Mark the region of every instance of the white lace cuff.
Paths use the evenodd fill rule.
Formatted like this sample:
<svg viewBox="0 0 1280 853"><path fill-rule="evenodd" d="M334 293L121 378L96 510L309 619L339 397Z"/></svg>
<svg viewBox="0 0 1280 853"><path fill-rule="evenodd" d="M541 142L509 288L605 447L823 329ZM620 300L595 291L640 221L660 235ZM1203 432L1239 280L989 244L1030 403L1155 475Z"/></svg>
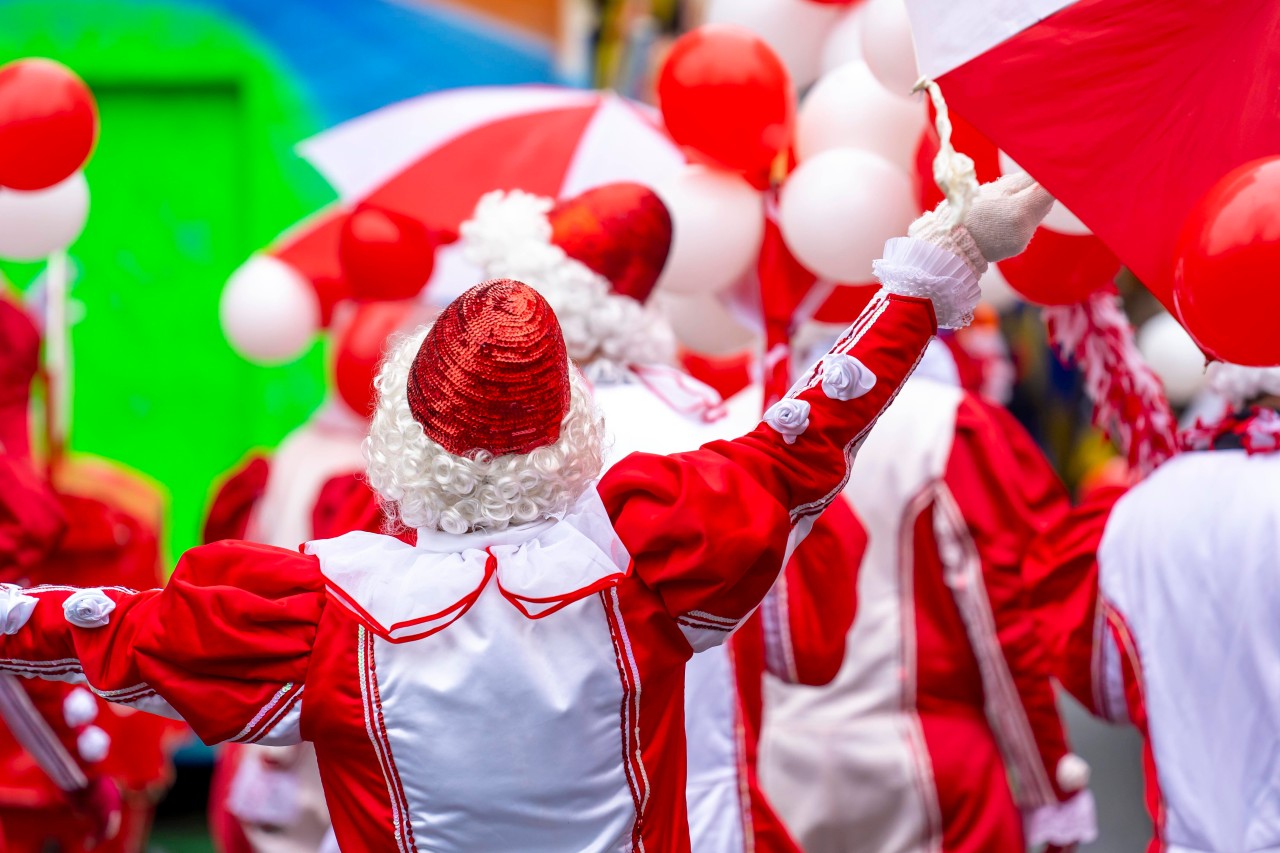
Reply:
<svg viewBox="0 0 1280 853"><path fill-rule="evenodd" d="M962 328L970 323L981 294L977 276L964 259L955 253L922 239L905 237L891 239L885 243L884 257L873 262L873 272L888 292L900 295L929 298L933 303L938 324L942 328Z"/></svg>
<svg viewBox="0 0 1280 853"><path fill-rule="evenodd" d="M1031 847L1047 844L1063 847L1075 844L1087 844L1097 839L1097 830L1095 804L1091 792L1086 789L1065 801L1037 808L1024 814L1024 827L1027 843Z"/></svg>
<svg viewBox="0 0 1280 853"><path fill-rule="evenodd" d="M14 635L26 624L38 602L37 598L23 594L22 588L12 584L0 584L0 634L9 635Z"/></svg>

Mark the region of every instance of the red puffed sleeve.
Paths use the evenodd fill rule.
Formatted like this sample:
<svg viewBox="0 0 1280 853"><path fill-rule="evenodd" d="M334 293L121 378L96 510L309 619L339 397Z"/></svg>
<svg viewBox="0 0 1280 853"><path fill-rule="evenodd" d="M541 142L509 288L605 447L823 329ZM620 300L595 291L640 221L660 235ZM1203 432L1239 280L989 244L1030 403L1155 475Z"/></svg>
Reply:
<svg viewBox="0 0 1280 853"><path fill-rule="evenodd" d="M775 676L790 683L825 685L834 678L843 663L847 636L855 617L858 569L867 545L867 532L846 499L838 496L818 519L809 535L799 544L777 582L767 595L759 610L763 627L766 668Z"/></svg>
<svg viewBox="0 0 1280 853"><path fill-rule="evenodd" d="M207 744L230 740L271 743L298 742L297 724L310 651L325 600L323 581L315 557L272 547L236 541L223 541L187 551L165 589L135 592L116 587L88 590L65 587L38 587L20 592L36 601L25 623L0 639L0 671L57 680L80 676L111 701L184 719ZM12 617L15 589L0 589Z"/></svg>
<svg viewBox="0 0 1280 853"><path fill-rule="evenodd" d="M1058 785L1058 767L1069 752L1056 703L1042 631L1022 569L1034 538L1067 509L1065 489L1023 429L999 409L967 394L957 412L955 439L944 478L947 490L934 510L944 564L975 559L975 576L949 581L979 662L995 730L1007 761L1018 775L1020 798L1024 806L1042 806L1075 791L1076 787Z"/></svg>
<svg viewBox="0 0 1280 853"><path fill-rule="evenodd" d="M223 483L216 494L207 513L202 533L202 541L208 543L224 539L242 539L246 536L250 518L254 508L265 492L271 465L265 456L256 455L251 457Z"/></svg>
<svg viewBox="0 0 1280 853"><path fill-rule="evenodd" d="M1031 548L1027 559L1026 572L1034 606L1044 626L1044 639L1053 673L1065 689L1095 715L1114 720L1119 718L1102 681L1101 644L1109 639L1100 612L1099 569L1097 555L1112 508L1127 490L1121 487L1108 487L1097 492L1039 536Z"/></svg>
<svg viewBox="0 0 1280 853"><path fill-rule="evenodd" d="M816 364L787 396L766 413L763 425L740 439L710 443L696 451L668 456L633 454L620 461L603 478L599 490L615 528L632 557L635 574L657 597L696 651L719 643L757 607L783 567L793 526L802 534L844 487L856 449L914 367L936 329L932 304L924 299L880 293L825 357Z"/></svg>

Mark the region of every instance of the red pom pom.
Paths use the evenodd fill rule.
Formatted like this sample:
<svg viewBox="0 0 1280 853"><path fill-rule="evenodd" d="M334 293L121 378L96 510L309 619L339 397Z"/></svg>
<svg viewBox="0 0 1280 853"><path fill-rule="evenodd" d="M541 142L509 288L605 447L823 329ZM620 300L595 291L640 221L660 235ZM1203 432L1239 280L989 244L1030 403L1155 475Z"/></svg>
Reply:
<svg viewBox="0 0 1280 853"><path fill-rule="evenodd" d="M339 257L352 297L359 301L398 300L413 298L420 292L433 271L435 245L426 227L415 218L371 205L361 205L343 223L339 246Z"/></svg>
<svg viewBox="0 0 1280 853"><path fill-rule="evenodd" d="M609 281L614 292L644 302L652 291L664 267L672 241L672 219L666 206L652 190L640 184L623 182L600 186L559 204L547 214L553 229L552 241L569 255Z"/></svg>

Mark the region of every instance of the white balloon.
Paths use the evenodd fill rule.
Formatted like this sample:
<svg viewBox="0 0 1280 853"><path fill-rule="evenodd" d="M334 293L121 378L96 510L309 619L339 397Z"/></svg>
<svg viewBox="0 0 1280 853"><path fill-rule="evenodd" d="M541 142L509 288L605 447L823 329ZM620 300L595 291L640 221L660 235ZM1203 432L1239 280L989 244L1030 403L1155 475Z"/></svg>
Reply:
<svg viewBox="0 0 1280 853"><path fill-rule="evenodd" d="M862 45L862 6L854 6L846 10L835 25L831 28L823 47L821 58L821 68L823 75L848 63L864 59Z"/></svg>
<svg viewBox="0 0 1280 853"><path fill-rule="evenodd" d="M865 63L859 61L847 64L823 76L804 99L798 112L796 128L796 153L800 162L832 148L855 148L867 150L886 158L909 174L915 171L916 152L927 120L926 106L923 99L904 98L892 94L877 81Z"/></svg>
<svg viewBox="0 0 1280 853"><path fill-rule="evenodd" d="M1000 314L1015 307L1022 299L999 271L997 264L991 263L980 280L981 294L981 300Z"/></svg>
<svg viewBox="0 0 1280 853"><path fill-rule="evenodd" d="M782 187L779 205L779 224L786 242L798 260L817 275L837 282L858 283L871 280L871 261L881 257L886 239L902 236L918 212L910 178L883 157L858 149L831 149L800 164Z"/></svg>
<svg viewBox="0 0 1280 853"><path fill-rule="evenodd" d="M0 188L0 257L22 261L40 260L67 248L78 238L86 222L89 206L89 190L83 173L78 172L63 181L46 189L29 192Z"/></svg>
<svg viewBox="0 0 1280 853"><path fill-rule="evenodd" d="M702 293L691 294L657 293L654 298L659 309L665 314L679 342L688 349L707 355L723 355L738 352L754 344L757 334L737 321L732 311L719 295Z"/></svg>
<svg viewBox="0 0 1280 853"><path fill-rule="evenodd" d="M820 74L823 43L842 11L839 7L801 0L711 0L706 12L706 22L740 25L753 31L768 43L786 67L796 88L804 88Z"/></svg>
<svg viewBox="0 0 1280 853"><path fill-rule="evenodd" d="M1042 221L1041 226L1056 232L1071 235L1087 235L1093 233L1086 225L1060 202L1056 201L1049 212ZM1003 151L998 151L998 159L1002 175L1021 173L1027 172Z"/></svg>
<svg viewBox="0 0 1280 853"><path fill-rule="evenodd" d="M655 190L669 210L673 226L672 245L656 288L674 293L707 293L722 290L735 282L757 258L763 237L764 225L763 199L761 193L736 174L691 164Z"/></svg>
<svg viewBox="0 0 1280 853"><path fill-rule="evenodd" d="M911 91L920 76L916 60L910 22L904 0L867 0L862 18L862 54L876 78L894 94L905 96Z"/></svg>
<svg viewBox="0 0 1280 853"><path fill-rule="evenodd" d="M320 307L314 287L293 267L272 256L260 254L253 256L231 275L221 294L220 318L223 331L234 348L247 359L264 364L280 363L294 359L306 350L320 326Z"/></svg>
<svg viewBox="0 0 1280 853"><path fill-rule="evenodd" d="M1163 384L1169 401L1175 405L1184 405L1191 401L1206 384L1205 357L1192 338L1173 316L1162 311L1144 323L1137 333L1136 340L1139 351Z"/></svg>

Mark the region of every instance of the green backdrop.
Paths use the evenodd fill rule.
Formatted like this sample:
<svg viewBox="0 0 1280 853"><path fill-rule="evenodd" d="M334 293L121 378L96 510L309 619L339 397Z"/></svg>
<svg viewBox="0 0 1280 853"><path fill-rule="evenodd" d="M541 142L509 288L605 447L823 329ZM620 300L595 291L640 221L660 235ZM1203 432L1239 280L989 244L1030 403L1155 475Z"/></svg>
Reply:
<svg viewBox="0 0 1280 853"><path fill-rule="evenodd" d="M28 0L0 4L0 62L23 56L51 56L77 71L94 90L102 114L100 143L86 170L92 207L84 234L69 250L77 274L71 288L74 362L72 449L116 460L156 480L170 495L169 556L196 543L202 516L215 481L254 447L272 447L318 405L325 390L320 346L296 362L268 369L250 365L232 352L218 327L219 290L236 266L285 228L335 197L328 185L291 151L294 144L316 130L312 115L282 68L246 34L208 10L165 4ZM42 265L4 263L0 270L20 288L30 288Z"/></svg>

